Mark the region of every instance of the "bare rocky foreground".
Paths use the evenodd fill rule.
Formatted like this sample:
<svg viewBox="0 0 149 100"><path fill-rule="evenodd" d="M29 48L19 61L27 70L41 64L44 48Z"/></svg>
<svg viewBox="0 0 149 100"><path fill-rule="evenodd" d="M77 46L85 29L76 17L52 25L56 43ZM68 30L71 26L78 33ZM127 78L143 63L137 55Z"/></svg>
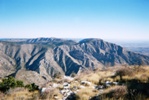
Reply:
<svg viewBox="0 0 149 100"><path fill-rule="evenodd" d="M140 66L129 66L121 67L111 67L95 69L94 71L80 71L82 72L76 75L74 73L73 77L67 76L58 76L54 78L50 81L42 85L37 90L29 91L24 87L18 88L20 87L12 88L8 89L5 93L0 92L1 99L4 100L55 100L148 100L149 98L149 94L148 90L149 84L149 68L148 66L142 67L144 66L138 67ZM1 84L0 82L0 89L2 89Z"/></svg>

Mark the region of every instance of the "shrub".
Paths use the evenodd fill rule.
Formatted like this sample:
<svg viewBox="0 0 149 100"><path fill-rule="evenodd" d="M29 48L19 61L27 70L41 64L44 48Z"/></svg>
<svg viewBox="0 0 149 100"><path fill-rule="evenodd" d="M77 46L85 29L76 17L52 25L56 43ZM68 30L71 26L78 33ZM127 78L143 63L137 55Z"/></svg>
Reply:
<svg viewBox="0 0 149 100"><path fill-rule="evenodd" d="M86 89L82 88L81 88L78 93L77 98L78 96L78 100L89 100L90 98L91 97L92 97L98 94L98 91L95 90L89 87L85 88Z"/></svg>
<svg viewBox="0 0 149 100"><path fill-rule="evenodd" d="M24 87L24 85L23 81L18 80L16 81L17 87Z"/></svg>
<svg viewBox="0 0 149 100"><path fill-rule="evenodd" d="M0 84L0 90L3 92L5 92L11 88L19 87L23 87L24 85L22 81L16 80L15 79L15 78L10 76L10 77L3 79L2 78L2 82Z"/></svg>
<svg viewBox="0 0 149 100"><path fill-rule="evenodd" d="M29 84L24 87L27 88L29 91L33 91L38 90L38 86L36 85L34 84L36 83L31 83L33 84Z"/></svg>
<svg viewBox="0 0 149 100"><path fill-rule="evenodd" d="M132 70L130 68L126 67L125 68L121 68L117 70L116 69L115 76L119 76L121 81L123 80L122 77L128 75L132 75Z"/></svg>
<svg viewBox="0 0 149 100"><path fill-rule="evenodd" d="M106 95L107 97L119 99L120 98L124 98L127 94L127 90L126 86L116 86L112 88L111 88L107 94Z"/></svg>
<svg viewBox="0 0 149 100"><path fill-rule="evenodd" d="M131 79L133 80L129 80L126 85L127 85L128 90L129 94L131 97L135 96L139 94L149 97L149 93L148 89L149 87L149 83L144 83L137 79Z"/></svg>

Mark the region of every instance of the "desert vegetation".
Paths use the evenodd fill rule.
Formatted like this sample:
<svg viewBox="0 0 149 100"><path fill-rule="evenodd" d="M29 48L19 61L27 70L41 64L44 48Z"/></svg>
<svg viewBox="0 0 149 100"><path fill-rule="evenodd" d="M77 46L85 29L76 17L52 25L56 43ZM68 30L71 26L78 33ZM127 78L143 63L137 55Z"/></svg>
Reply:
<svg viewBox="0 0 149 100"><path fill-rule="evenodd" d="M0 95L2 100L54 100L63 100L61 99L68 100L145 100L149 99L149 90L148 92L149 86L149 67L147 66L124 66L126 67L120 66L122 67L114 67L98 68L92 71L91 70L83 71L79 74L74 74L73 77L64 77L59 75L49 82L48 82L41 87L40 88L33 83L31 84L26 85L21 81L17 80L12 77L8 77L1 80L0 85Z"/></svg>
<svg viewBox="0 0 149 100"><path fill-rule="evenodd" d="M35 91L39 90L38 89L38 86L33 83L31 84L24 85L23 81L17 80L13 77L11 76L9 77L7 77L3 79L1 79L0 86L0 95L2 100L12 100L16 99L14 100L19 100L23 98L25 99L26 98L27 100L28 96L28 95L32 94L33 95ZM29 95L29 98L32 98L32 96L30 97Z"/></svg>

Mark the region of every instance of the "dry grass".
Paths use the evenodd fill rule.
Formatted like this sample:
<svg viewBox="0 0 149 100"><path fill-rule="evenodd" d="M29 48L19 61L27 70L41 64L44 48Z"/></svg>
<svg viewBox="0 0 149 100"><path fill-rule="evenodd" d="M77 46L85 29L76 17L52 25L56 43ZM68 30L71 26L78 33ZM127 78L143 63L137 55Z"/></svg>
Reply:
<svg viewBox="0 0 149 100"><path fill-rule="evenodd" d="M36 95L40 93L38 91L30 92L29 91L25 89L23 90L19 90L19 91L15 89L13 90L10 91L12 92L8 92L10 93L5 96L5 100L29 100L34 98L38 98L40 96L35 96L37 97L33 96L36 94Z"/></svg>
<svg viewBox="0 0 149 100"><path fill-rule="evenodd" d="M62 99L62 95L60 93L58 89L49 89L49 91L47 91L41 94L40 97L41 100L55 100L55 97L57 97L61 99Z"/></svg>
<svg viewBox="0 0 149 100"><path fill-rule="evenodd" d="M118 99L121 98L125 97L128 92L127 91L127 87L125 86L116 86L112 87L106 90L104 94L106 94L107 97L114 98Z"/></svg>
<svg viewBox="0 0 149 100"><path fill-rule="evenodd" d="M149 67L147 66L132 66L126 67L127 66L123 67L118 67L106 68L103 70L99 69L95 69L97 70L93 72L91 70L90 72L86 74L87 73L80 73L82 74L80 78L77 80L86 80L92 82L93 84L97 84L99 81L99 83L103 83L108 80L109 81L114 82L112 81L117 81L119 82L121 80L118 74L116 73L119 72L120 72L122 76L122 78L124 81L125 82L136 79L136 80L140 80L138 81L145 83L149 83ZM105 89L103 93L106 94L108 94L104 97L103 96L101 100L116 100L114 99L124 100L126 99L125 96L128 92L127 93L127 89L126 86L117 86L113 87L110 88L106 89ZM86 100L91 97L93 96L91 95L95 95L89 88L85 88L84 90L79 91L79 93L78 93L81 99L82 100ZM148 99L142 94L136 94L137 98L142 98L142 100ZM107 97L107 96L111 96L111 98ZM139 100L137 99L136 99L134 100ZM114 78L112 77L115 76ZM134 96L133 98L135 98Z"/></svg>
<svg viewBox="0 0 149 100"><path fill-rule="evenodd" d="M55 100L54 96L55 97L59 97L57 98L62 99L62 95L60 94L59 89L50 89L50 90L45 92L41 94L40 93L39 91L29 92L29 91L24 89L24 90L17 91L19 90L15 91L17 89L13 90L10 90L12 91L8 93L10 94L5 95L7 94L0 93L0 98L1 96L0 100Z"/></svg>
<svg viewBox="0 0 149 100"><path fill-rule="evenodd" d="M83 89L85 88L80 89L78 93L77 93L79 97L79 100L88 100L92 97L98 94L98 91L97 91L90 87L86 87L88 88Z"/></svg>
<svg viewBox="0 0 149 100"><path fill-rule="evenodd" d="M70 87L71 90L75 90L75 88L78 89L81 84L77 81L73 81L75 82L71 82Z"/></svg>
<svg viewBox="0 0 149 100"><path fill-rule="evenodd" d="M133 67L132 65L131 67L129 67L118 69L118 71L124 71L125 73L123 75L123 80L129 80L136 79L141 81L142 82L146 82L144 83L149 82L149 67L145 66L146 67L140 66L142 67L136 66ZM119 81L121 79L117 79L120 77L115 77L115 80Z"/></svg>
<svg viewBox="0 0 149 100"><path fill-rule="evenodd" d="M111 82L116 81L120 82L120 77L116 74L115 73L119 71L120 72L122 73L122 76L123 81L125 82L136 79L143 83L149 83L149 67L147 66L140 66L142 67L136 66L130 66L128 67L109 67L102 69L97 69L93 71L89 71L80 73L80 74L75 76L74 80L70 82L69 80L64 80L60 78L55 78L52 83L51 81L48 85L55 83L60 84L57 88L53 89L48 92L43 93L45 94L40 95L39 91L31 92L25 89L20 90L15 89L10 90L8 94L7 95L3 93L0 92L0 97L3 97L4 99L5 100L43 100L54 100L55 95L56 96L60 98L61 100L62 96L60 93L60 90L63 89L63 82L69 82L70 84L70 88L73 92L74 91L77 89L79 90L77 93L79 100L88 100L98 94L100 92L94 89L93 90L93 86L97 85L100 83L106 83L104 82L109 81ZM126 100L124 96L128 94L127 88L125 83L124 85L126 86L113 86L104 90L102 94L104 95L100 96L101 100L116 100L114 99L122 100ZM140 98L140 100L144 100L147 98L142 94L138 94L133 97L134 100L139 100L136 98ZM86 88L81 88L81 81L88 81L92 83L92 84L88 86L83 86ZM125 72L123 73L121 72Z"/></svg>
<svg viewBox="0 0 149 100"><path fill-rule="evenodd" d="M5 100L5 94L1 92L0 93L0 100Z"/></svg>
<svg viewBox="0 0 149 100"><path fill-rule="evenodd" d="M96 71L89 71L80 73L80 75L75 77L75 80L80 81L88 81L93 83L94 84L98 84L100 79L104 79L109 78L107 79L112 81L114 80L109 77L112 76L114 74L114 70L109 67L103 70L100 68L101 69L96 69ZM101 80L104 81L106 80Z"/></svg>

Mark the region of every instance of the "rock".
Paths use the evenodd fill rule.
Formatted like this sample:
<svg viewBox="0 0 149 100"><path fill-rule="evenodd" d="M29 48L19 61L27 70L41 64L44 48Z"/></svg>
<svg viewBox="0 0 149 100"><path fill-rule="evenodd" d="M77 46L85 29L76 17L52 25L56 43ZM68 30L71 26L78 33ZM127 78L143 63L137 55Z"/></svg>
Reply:
<svg viewBox="0 0 149 100"><path fill-rule="evenodd" d="M65 92L65 90L60 90L60 92L63 96Z"/></svg>
<svg viewBox="0 0 149 100"><path fill-rule="evenodd" d="M72 81L74 80L75 79L69 76L64 76L64 79L71 81Z"/></svg>
<svg viewBox="0 0 149 100"><path fill-rule="evenodd" d="M76 91L73 92L75 93L80 92L78 91L80 90L76 90Z"/></svg>
<svg viewBox="0 0 149 100"><path fill-rule="evenodd" d="M64 85L62 86L66 86L65 87L70 85L70 84L66 82L62 84Z"/></svg>
<svg viewBox="0 0 149 100"><path fill-rule="evenodd" d="M80 88L84 88L86 87L81 85Z"/></svg>
<svg viewBox="0 0 149 100"><path fill-rule="evenodd" d="M59 84L53 83L52 87L55 88L56 88L60 85Z"/></svg>
<svg viewBox="0 0 149 100"><path fill-rule="evenodd" d="M64 83L63 84L63 88L65 89L69 89L70 88L70 84L66 82Z"/></svg>
<svg viewBox="0 0 149 100"><path fill-rule="evenodd" d="M114 86L115 85L118 85L120 83L116 82L112 82Z"/></svg>
<svg viewBox="0 0 149 100"><path fill-rule="evenodd" d="M41 92L41 95L45 94L43 93L48 93L52 91L53 91L54 88L51 87L45 88L46 87L42 88L40 92Z"/></svg>
<svg viewBox="0 0 149 100"><path fill-rule="evenodd" d="M112 84L112 82L108 81L105 82L105 87L110 87Z"/></svg>
<svg viewBox="0 0 149 100"><path fill-rule="evenodd" d="M109 81L104 82L107 84L111 84L111 82Z"/></svg>
<svg viewBox="0 0 149 100"><path fill-rule="evenodd" d="M73 97L75 93L73 92L69 89L64 89L59 92L63 95L63 100L73 100L74 97Z"/></svg>
<svg viewBox="0 0 149 100"><path fill-rule="evenodd" d="M45 92L46 88L42 88L41 91L42 93Z"/></svg>
<svg viewBox="0 0 149 100"><path fill-rule="evenodd" d="M91 82L87 81L81 81L81 84L86 86L87 85L91 85Z"/></svg>
<svg viewBox="0 0 149 100"><path fill-rule="evenodd" d="M102 85L95 86L95 89L100 90L100 89L104 89L105 87L103 85Z"/></svg>

